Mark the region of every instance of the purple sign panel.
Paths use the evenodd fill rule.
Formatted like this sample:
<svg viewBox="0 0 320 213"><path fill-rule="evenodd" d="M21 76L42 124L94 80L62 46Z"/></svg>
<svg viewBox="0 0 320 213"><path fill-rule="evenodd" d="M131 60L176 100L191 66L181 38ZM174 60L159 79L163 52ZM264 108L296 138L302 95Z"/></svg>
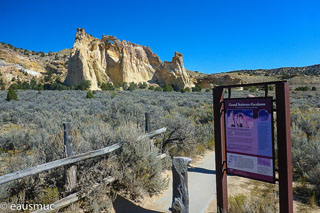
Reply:
<svg viewBox="0 0 320 213"><path fill-rule="evenodd" d="M273 118L272 114L273 110L272 103L272 97L266 98L255 98L233 99L225 99L225 109L226 141L227 163L227 170L228 174L233 174L246 177L273 183L275 182L273 147Z"/></svg>

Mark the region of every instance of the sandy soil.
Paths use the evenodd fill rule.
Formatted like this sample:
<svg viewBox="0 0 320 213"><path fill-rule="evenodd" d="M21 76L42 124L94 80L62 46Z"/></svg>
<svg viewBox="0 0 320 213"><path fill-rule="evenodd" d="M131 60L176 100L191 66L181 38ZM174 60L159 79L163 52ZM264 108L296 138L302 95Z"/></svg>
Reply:
<svg viewBox="0 0 320 213"><path fill-rule="evenodd" d="M250 192L250 187L247 186L253 184L249 182L253 180L245 178L234 176L230 176L232 177L228 177L228 196L234 196L238 194L249 194ZM300 202L294 200L293 203L294 208L294 212L309 213L320 213L320 208L311 209L310 207ZM215 195L208 208L205 213L216 213L217 211L216 195Z"/></svg>

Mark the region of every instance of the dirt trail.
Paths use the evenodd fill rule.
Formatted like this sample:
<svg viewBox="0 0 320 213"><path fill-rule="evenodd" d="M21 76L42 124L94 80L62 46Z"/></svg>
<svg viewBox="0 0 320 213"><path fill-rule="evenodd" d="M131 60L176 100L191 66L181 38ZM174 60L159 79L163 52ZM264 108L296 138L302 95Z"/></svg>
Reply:
<svg viewBox="0 0 320 213"><path fill-rule="evenodd" d="M188 170L188 175L189 197L189 203L190 213L200 213L205 212L209 205L216 191L215 180L215 153L212 151L207 153L195 162L191 162L191 166ZM172 179L170 178L169 188L165 191L152 202L153 204L149 206L150 209L157 210L163 212L170 212L169 209L171 207L172 197Z"/></svg>

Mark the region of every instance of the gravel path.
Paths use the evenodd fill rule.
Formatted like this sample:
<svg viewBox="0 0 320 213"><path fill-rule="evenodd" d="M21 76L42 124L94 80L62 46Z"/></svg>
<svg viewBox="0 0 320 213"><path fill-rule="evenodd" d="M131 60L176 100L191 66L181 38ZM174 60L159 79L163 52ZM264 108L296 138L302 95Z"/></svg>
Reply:
<svg viewBox="0 0 320 213"><path fill-rule="evenodd" d="M212 151L206 154L202 159L193 164L191 161L191 166L188 170L188 176L189 180L188 184L189 188L189 201L190 213L204 213L208 207L216 191L215 178L215 153ZM157 211L170 212L169 209L171 207L172 197L172 180L170 180L169 189L164 192L155 202L153 208L159 210Z"/></svg>

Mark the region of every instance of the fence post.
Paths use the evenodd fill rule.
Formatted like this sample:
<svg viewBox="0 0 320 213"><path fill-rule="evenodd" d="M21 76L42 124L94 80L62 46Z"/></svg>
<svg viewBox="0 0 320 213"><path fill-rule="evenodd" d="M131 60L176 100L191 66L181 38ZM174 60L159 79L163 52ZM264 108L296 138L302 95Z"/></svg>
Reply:
<svg viewBox="0 0 320 213"><path fill-rule="evenodd" d="M173 188L172 207L172 212L175 213L189 213L189 204L188 185L188 173L187 168L188 164L193 160L191 158L183 157L173 157L172 162L172 166Z"/></svg>
<svg viewBox="0 0 320 213"><path fill-rule="evenodd" d="M146 133L150 132L150 116L148 112L146 112L145 115L145 131Z"/></svg>
<svg viewBox="0 0 320 213"><path fill-rule="evenodd" d="M73 165L71 166L65 166L65 177L66 183L65 188L68 193L70 193L76 188L77 184L77 166ZM65 153L66 157L69 157L73 155L72 148L72 134L71 136L72 128L71 123L67 122L69 123L63 123L64 129L64 141Z"/></svg>

